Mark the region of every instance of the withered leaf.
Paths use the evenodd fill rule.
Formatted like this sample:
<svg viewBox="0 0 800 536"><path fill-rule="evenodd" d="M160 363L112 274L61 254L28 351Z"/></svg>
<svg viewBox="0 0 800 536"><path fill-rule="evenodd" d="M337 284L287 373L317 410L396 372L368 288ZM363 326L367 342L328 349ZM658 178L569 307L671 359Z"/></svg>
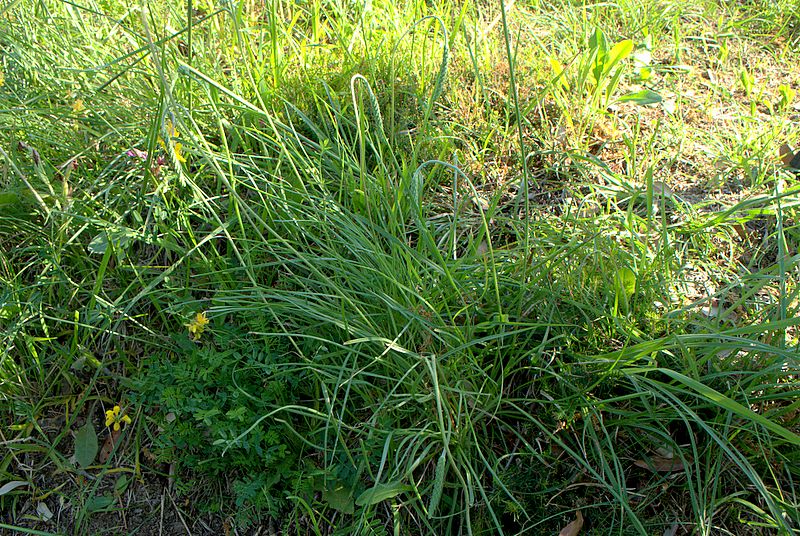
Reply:
<svg viewBox="0 0 800 536"><path fill-rule="evenodd" d="M579 509L576 513L576 519L567 525L560 531L558 536L577 536L579 533L584 523L584 519L582 514Z"/></svg>
<svg viewBox="0 0 800 536"><path fill-rule="evenodd" d="M121 435L121 430L112 431L105 440L101 449L99 453L99 460L98 460L100 464L105 464L111 455L114 450L117 443Z"/></svg>
<svg viewBox="0 0 800 536"><path fill-rule="evenodd" d="M791 147L787 144L783 144L779 151L781 159L785 166L794 169L800 169L800 150L796 153L794 153Z"/></svg>
<svg viewBox="0 0 800 536"><path fill-rule="evenodd" d="M643 460L637 460L633 463L638 467L658 472L667 472L682 471L684 468L683 462L678 458L668 458L657 456L650 457L649 463Z"/></svg>
<svg viewBox="0 0 800 536"><path fill-rule="evenodd" d="M791 148L788 144L784 143L779 149L779 153L782 161L784 165L789 166L792 161L794 156L793 152Z"/></svg>

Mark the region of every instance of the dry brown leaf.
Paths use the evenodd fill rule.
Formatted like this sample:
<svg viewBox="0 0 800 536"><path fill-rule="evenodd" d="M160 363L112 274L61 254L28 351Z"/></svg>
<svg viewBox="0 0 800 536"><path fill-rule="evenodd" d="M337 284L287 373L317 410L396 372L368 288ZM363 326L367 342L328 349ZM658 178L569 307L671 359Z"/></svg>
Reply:
<svg viewBox="0 0 800 536"><path fill-rule="evenodd" d="M100 464L105 464L111 455L114 450L117 443L121 435L121 430L112 431L107 437L100 451L98 456L98 460Z"/></svg>
<svg viewBox="0 0 800 536"><path fill-rule="evenodd" d="M661 196L668 198L673 198L674 194L670 187L666 183L662 181L653 181L652 187L654 195Z"/></svg>
<svg viewBox="0 0 800 536"><path fill-rule="evenodd" d="M649 463L643 460L637 460L633 463L638 467L648 469L658 472L665 472L682 471L684 468L683 462L677 458L668 458L657 456L650 457Z"/></svg>
<svg viewBox="0 0 800 536"><path fill-rule="evenodd" d="M748 238L748 234L747 230L744 225L739 224L735 224L731 226L735 232L736 232L740 239L746 240Z"/></svg>
<svg viewBox="0 0 800 536"><path fill-rule="evenodd" d="M786 166L790 165L792 161L794 156L793 152L791 148L788 144L784 144L780 147L779 152L781 159Z"/></svg>
<svg viewBox="0 0 800 536"><path fill-rule="evenodd" d="M781 159L785 166L794 169L800 169L800 149L795 153L792 149L788 144L783 144L780 149L780 153Z"/></svg>
<svg viewBox="0 0 800 536"><path fill-rule="evenodd" d="M584 521L583 515L579 509L576 513L576 519L571 522L560 531L558 536L577 536L582 528Z"/></svg>

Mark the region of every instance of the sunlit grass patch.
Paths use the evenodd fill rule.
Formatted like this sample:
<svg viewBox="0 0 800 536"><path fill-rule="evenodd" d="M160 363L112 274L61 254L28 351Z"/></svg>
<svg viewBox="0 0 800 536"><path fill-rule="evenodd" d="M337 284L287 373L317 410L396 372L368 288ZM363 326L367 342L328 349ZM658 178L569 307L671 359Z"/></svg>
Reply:
<svg viewBox="0 0 800 536"><path fill-rule="evenodd" d="M4 450L0 479L3 530L87 533L154 529L165 521L134 514L155 489L169 527L201 533L259 530L322 534L556 533L570 524L586 534L790 533L798 528L797 297L797 176L789 167L798 144L797 19L792 3L661 2L634 0L613 5L560 2L485 4L289 2L131 6L114 3L91 9L61 2L23 2L0 15L0 146L4 172L0 181L0 406Z"/></svg>

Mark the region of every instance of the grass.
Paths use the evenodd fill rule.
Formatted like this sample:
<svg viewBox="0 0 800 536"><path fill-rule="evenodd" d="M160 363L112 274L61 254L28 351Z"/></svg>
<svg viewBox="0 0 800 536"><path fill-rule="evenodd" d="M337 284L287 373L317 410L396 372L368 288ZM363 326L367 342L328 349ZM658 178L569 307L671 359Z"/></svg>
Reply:
<svg viewBox="0 0 800 536"><path fill-rule="evenodd" d="M20 0L0 9L0 158L0 280L2 459L0 466L0 532L29 534L279 533L286 534L554 534L570 525L581 534L795 534L800 531L797 296L797 175L780 160L779 147L798 144L800 19L794 2L521 2L501 4L376 1L358 6L332 1L140 4ZM132 421L115 432L103 416L117 404Z"/></svg>

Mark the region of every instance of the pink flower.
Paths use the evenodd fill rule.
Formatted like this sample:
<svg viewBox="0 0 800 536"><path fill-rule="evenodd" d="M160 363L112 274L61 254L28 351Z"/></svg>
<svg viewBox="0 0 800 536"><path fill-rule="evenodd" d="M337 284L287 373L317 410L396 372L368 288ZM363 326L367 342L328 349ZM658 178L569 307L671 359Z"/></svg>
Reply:
<svg viewBox="0 0 800 536"><path fill-rule="evenodd" d="M138 158L142 160L147 160L148 156L148 153L135 148L132 149L127 151L126 155L132 158Z"/></svg>

